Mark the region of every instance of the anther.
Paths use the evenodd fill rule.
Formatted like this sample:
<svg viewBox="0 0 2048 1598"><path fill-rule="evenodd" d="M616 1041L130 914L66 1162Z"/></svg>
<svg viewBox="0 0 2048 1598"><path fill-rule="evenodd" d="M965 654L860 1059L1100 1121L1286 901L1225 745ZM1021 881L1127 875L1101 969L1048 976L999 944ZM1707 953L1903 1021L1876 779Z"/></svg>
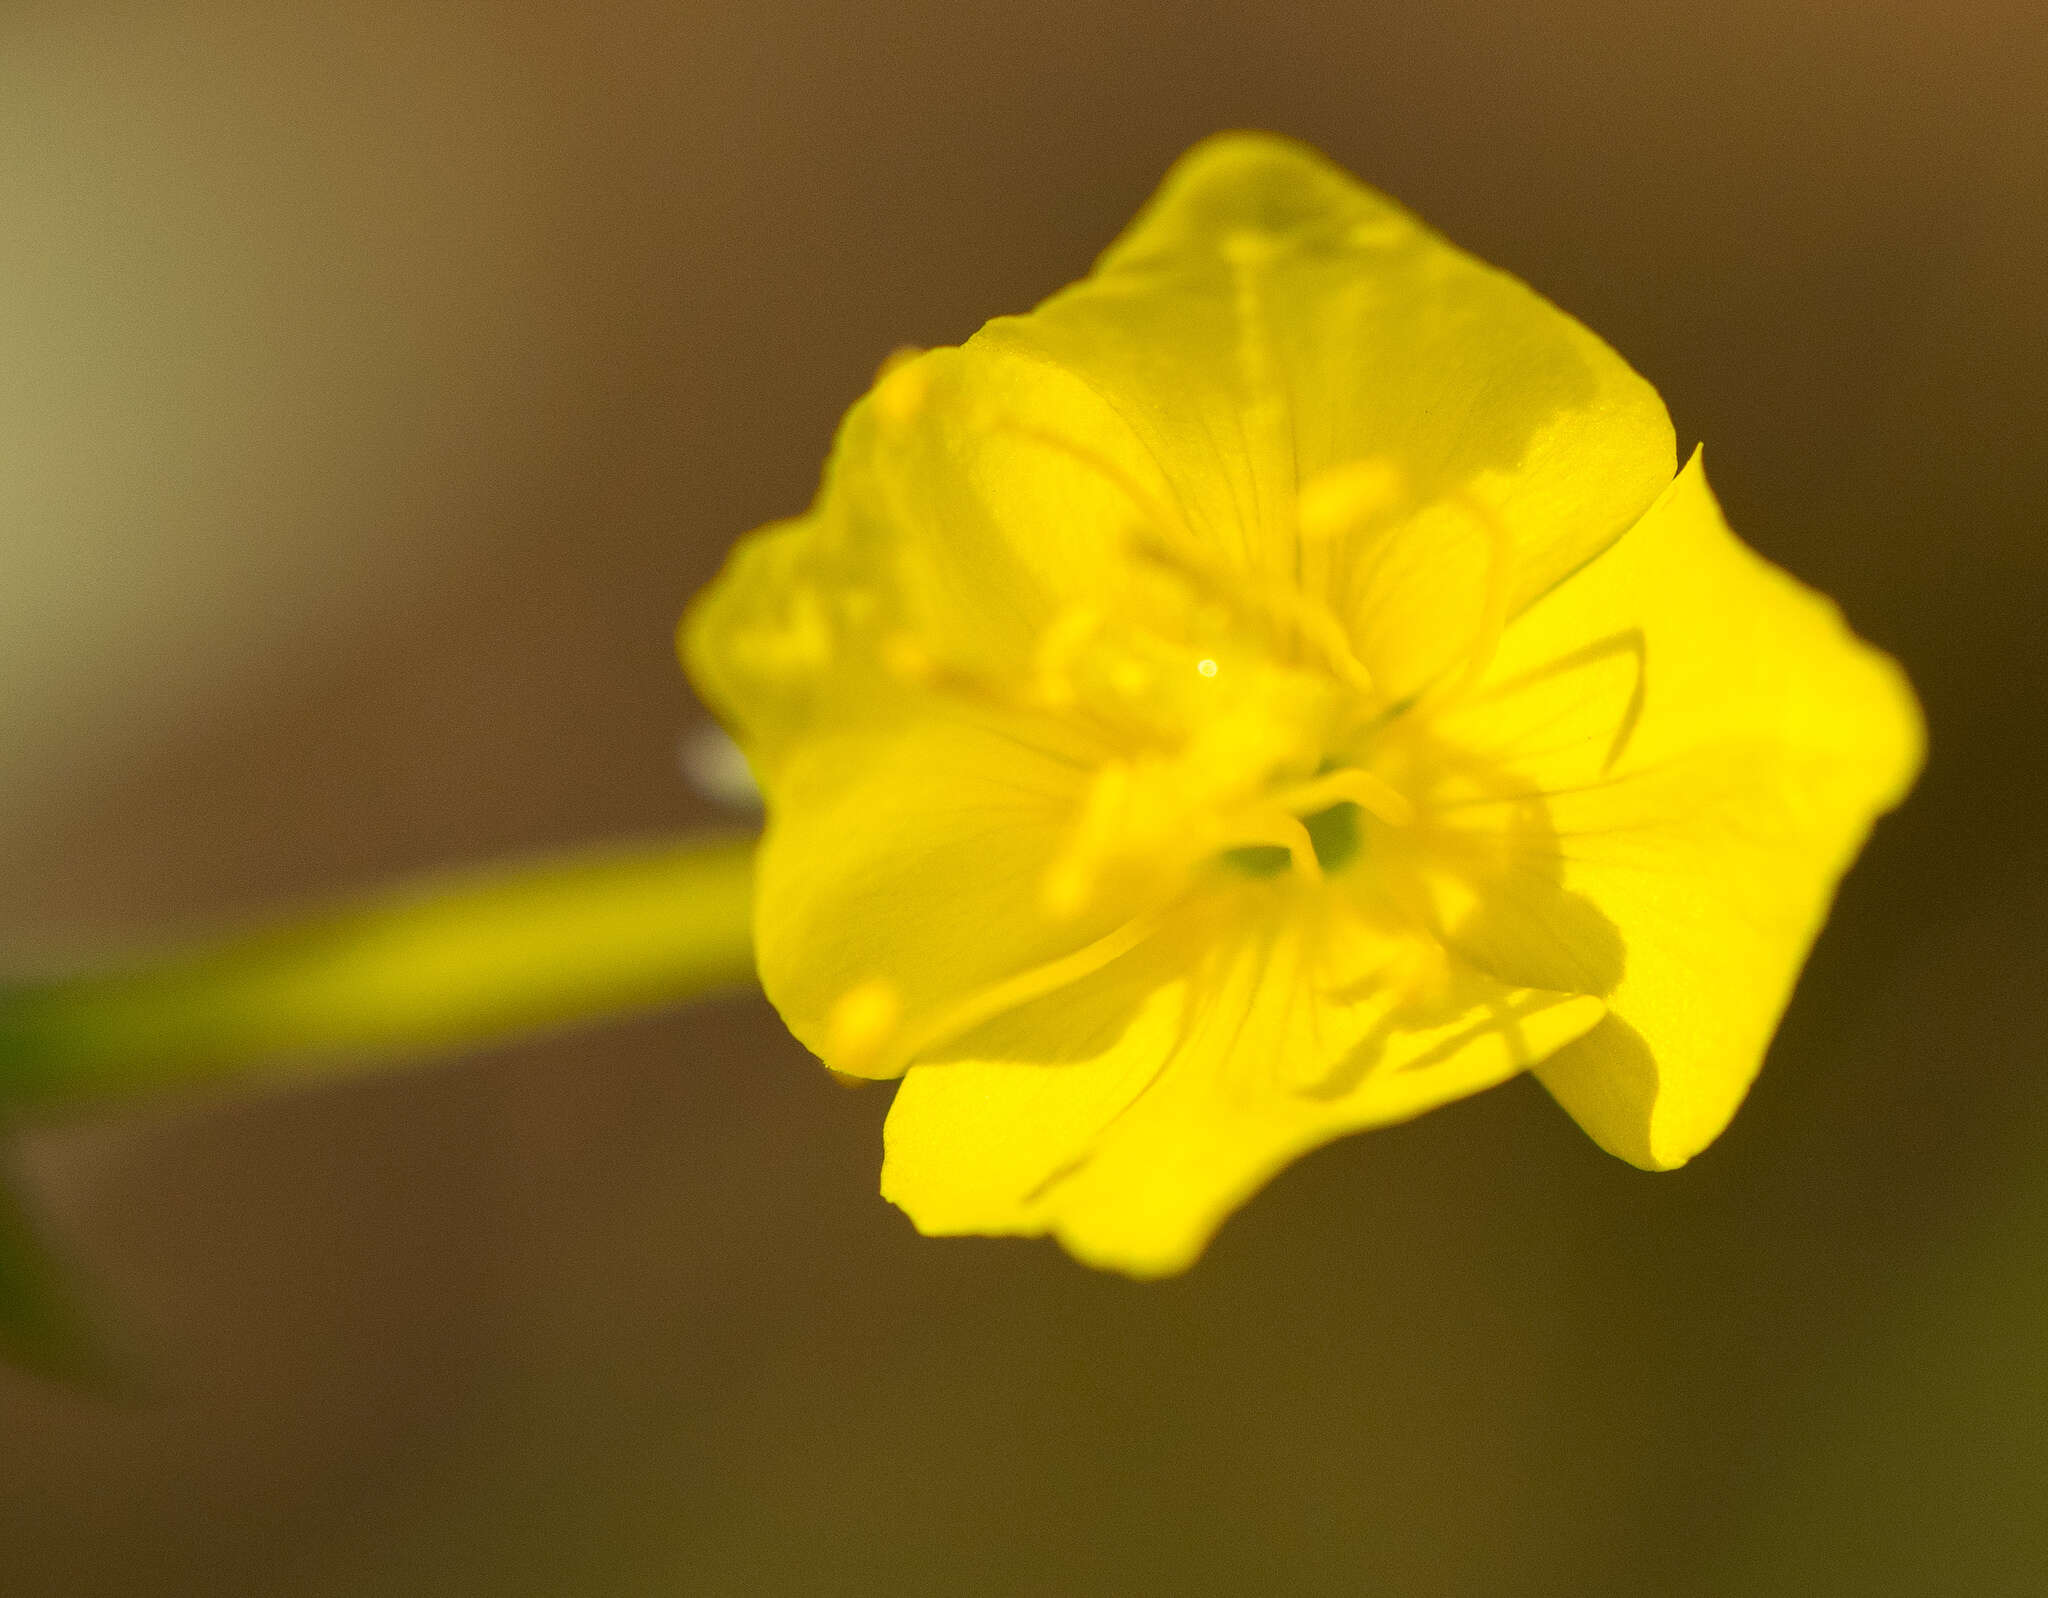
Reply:
<svg viewBox="0 0 2048 1598"><path fill-rule="evenodd" d="M1398 503L1406 483L1399 465L1384 456L1358 459L1317 473L1304 482L1298 494L1297 520L1303 538L1323 543L1358 531Z"/></svg>
<svg viewBox="0 0 2048 1598"><path fill-rule="evenodd" d="M1130 769L1119 762L1103 766L1091 786L1067 845L1050 865L1040 885L1041 911L1054 922L1071 920L1085 910L1092 899L1101 865L1126 821L1132 785Z"/></svg>
<svg viewBox="0 0 2048 1598"><path fill-rule="evenodd" d="M1049 708L1064 708L1075 702L1076 692L1071 670L1077 655L1100 628L1102 619L1098 613L1085 606L1073 606L1061 612L1038 638L1034 662L1038 699Z"/></svg>
<svg viewBox="0 0 2048 1598"><path fill-rule="evenodd" d="M890 425L900 427L912 420L921 408L929 389L929 368L915 364L925 351L917 347L905 345L893 350L879 366L874 383L874 403L883 420Z"/></svg>
<svg viewBox="0 0 2048 1598"><path fill-rule="evenodd" d="M826 1021L827 1064L844 1073L866 1077L876 1074L874 1068L902 1018L901 996L894 985L880 978L867 980L843 992L832 1006Z"/></svg>
<svg viewBox="0 0 2048 1598"><path fill-rule="evenodd" d="M901 681L914 685L926 685L937 677L937 663L919 641L908 633L896 632L884 638L879 647L879 656L885 671Z"/></svg>
<svg viewBox="0 0 2048 1598"><path fill-rule="evenodd" d="M1158 929L1172 905L1136 915L1109 933L1071 953L994 982L968 994L904 1036L898 1037L888 1052L872 1061L870 1075L891 1076L901 1073L919 1055L957 1039L988 1020L1079 981L1134 950Z"/></svg>

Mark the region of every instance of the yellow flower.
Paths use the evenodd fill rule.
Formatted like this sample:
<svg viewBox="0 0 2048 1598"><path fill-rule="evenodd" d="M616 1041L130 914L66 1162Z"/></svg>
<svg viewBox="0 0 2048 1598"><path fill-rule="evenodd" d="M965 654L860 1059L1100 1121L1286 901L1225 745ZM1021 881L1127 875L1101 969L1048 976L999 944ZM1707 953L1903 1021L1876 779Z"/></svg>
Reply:
<svg viewBox="0 0 2048 1598"><path fill-rule="evenodd" d="M1876 816L1903 796L1921 759L1917 706L1897 667L1848 633L1832 605L1749 551L1727 530L1696 457L1676 475L1672 427L1657 393L1587 329L1292 142L1229 134L1194 149L1087 279L956 347L900 357L846 416L813 509L746 539L684 624L686 663L749 756L767 796L755 926L763 985L797 1036L839 1074L904 1078L888 1120L882 1190L927 1233L1054 1234L1083 1260L1145 1276L1184 1269L1227 1214L1292 1158L1345 1133L1406 1118L1530 1069L1603 1147L1646 1168L1677 1166L1719 1134L1750 1084L1837 882Z"/></svg>

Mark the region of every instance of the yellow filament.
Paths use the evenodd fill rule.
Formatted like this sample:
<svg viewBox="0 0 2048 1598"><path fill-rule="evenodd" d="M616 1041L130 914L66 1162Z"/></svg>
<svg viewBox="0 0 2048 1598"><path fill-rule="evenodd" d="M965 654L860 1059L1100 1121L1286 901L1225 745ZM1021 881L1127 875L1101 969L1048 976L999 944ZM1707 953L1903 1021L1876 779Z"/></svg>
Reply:
<svg viewBox="0 0 2048 1598"><path fill-rule="evenodd" d="M1193 550L1177 549L1163 542L1139 542L1138 553L1173 571L1201 593L1240 615L1262 615L1268 621L1292 623L1299 636L1315 646L1324 663L1341 680L1364 696L1373 693L1372 675L1354 653L1347 633L1323 604L1296 590L1210 559Z"/></svg>
<svg viewBox="0 0 2048 1598"><path fill-rule="evenodd" d="M1404 475L1396 463L1382 455L1359 459L1315 474L1301 486L1296 507L1299 533L1312 542L1327 543L1342 535L1356 533L1375 518L1393 507L1404 490Z"/></svg>
<svg viewBox="0 0 2048 1598"><path fill-rule="evenodd" d="M1061 612L1039 637L1035 653L1035 665L1039 698L1050 708L1064 708L1072 704L1077 696L1070 672L1075 658L1090 639L1101 629L1102 619L1099 613L1085 606L1072 606Z"/></svg>
<svg viewBox="0 0 2048 1598"><path fill-rule="evenodd" d="M1326 662L1339 678L1363 695L1373 693L1373 679L1368 669L1359 661L1343 628L1324 606L1303 596L1282 590L1283 595L1300 614L1298 618L1312 640L1321 646Z"/></svg>
<svg viewBox="0 0 2048 1598"><path fill-rule="evenodd" d="M1353 767L1325 774L1282 794L1277 801L1296 813L1312 814L1342 801L1351 801L1376 818L1392 826L1405 827L1415 822L1415 806L1405 795L1371 772Z"/></svg>
<svg viewBox="0 0 2048 1598"><path fill-rule="evenodd" d="M1155 932L1172 908L1170 904L1132 918L1108 934L1071 953L987 985L940 1011L935 1017L901 1038L879 1058L878 1076L896 1076L919 1055L964 1035L975 1027L1021 1005L1054 992L1096 972L1132 950Z"/></svg>
<svg viewBox="0 0 2048 1598"><path fill-rule="evenodd" d="M1068 844L1048 870L1041 886L1041 909L1054 920L1068 920L1085 909L1093 892L1098 869L1127 810L1133 785L1131 769L1123 762L1111 762L1098 771Z"/></svg>
<svg viewBox="0 0 2048 1598"><path fill-rule="evenodd" d="M1424 696L1424 704L1435 709L1459 698L1477 684L1494 659L1506 622L1507 586L1513 546L1512 534L1495 512L1476 497L1460 489L1450 497L1450 502L1468 514L1485 534L1488 546L1487 568L1479 616L1460 667Z"/></svg>
<svg viewBox="0 0 2048 1598"><path fill-rule="evenodd" d="M1295 543L1298 586L1303 593L1325 600L1331 589L1342 540L1359 538L1372 523L1392 511L1406 492L1406 477L1399 465L1385 455L1361 458L1318 472L1300 485L1295 503Z"/></svg>
<svg viewBox="0 0 2048 1598"><path fill-rule="evenodd" d="M1136 551L1188 579L1199 592L1243 616L1253 609L1244 598L1248 586L1255 594L1268 620L1290 623L1315 647L1332 672L1363 695L1372 693L1373 678L1357 657L1343 628L1323 605L1299 592L1217 560L1201 548L1185 522L1148 493L1139 482L1108 456L1084 444L1015 418L999 418L991 425L994 432L1033 442L1103 476L1137 511L1141 533Z"/></svg>
<svg viewBox="0 0 2048 1598"><path fill-rule="evenodd" d="M1138 513L1141 524L1158 530L1162 536L1186 532L1185 525L1149 494L1139 482L1105 453L1032 423L1003 417L994 420L991 429L997 436L1007 435L1034 443L1095 472L1115 487Z"/></svg>
<svg viewBox="0 0 2048 1598"><path fill-rule="evenodd" d="M1507 583L1513 547L1512 535L1497 514L1480 500L1461 490L1453 500L1479 523L1488 536L1489 558L1481 614L1464 674L1466 687L1484 673L1496 653L1506 622Z"/></svg>
<svg viewBox="0 0 2048 1598"><path fill-rule="evenodd" d="M1323 870L1315 852L1312 838L1299 816L1286 809L1276 809L1250 818L1244 826L1230 829L1228 846L1233 848L1265 844L1280 847L1288 852L1292 868L1311 884L1320 884L1323 880Z"/></svg>

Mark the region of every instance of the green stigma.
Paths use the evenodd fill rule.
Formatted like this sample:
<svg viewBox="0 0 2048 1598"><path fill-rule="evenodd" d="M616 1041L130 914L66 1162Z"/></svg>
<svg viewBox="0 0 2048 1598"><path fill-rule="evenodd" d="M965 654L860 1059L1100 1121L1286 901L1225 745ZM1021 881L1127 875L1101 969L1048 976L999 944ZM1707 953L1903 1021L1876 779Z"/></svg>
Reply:
<svg viewBox="0 0 2048 1598"><path fill-rule="evenodd" d="M1358 803L1345 800L1303 819L1318 863L1326 873L1334 873L1350 863L1359 853L1363 845L1362 812Z"/></svg>
<svg viewBox="0 0 2048 1598"><path fill-rule="evenodd" d="M1326 874L1339 870L1357 857L1363 845L1360 807L1347 799L1302 819L1318 863ZM1289 868L1291 860L1288 850L1278 845L1260 844L1230 848L1222 853L1223 862L1248 875L1260 878L1274 877Z"/></svg>

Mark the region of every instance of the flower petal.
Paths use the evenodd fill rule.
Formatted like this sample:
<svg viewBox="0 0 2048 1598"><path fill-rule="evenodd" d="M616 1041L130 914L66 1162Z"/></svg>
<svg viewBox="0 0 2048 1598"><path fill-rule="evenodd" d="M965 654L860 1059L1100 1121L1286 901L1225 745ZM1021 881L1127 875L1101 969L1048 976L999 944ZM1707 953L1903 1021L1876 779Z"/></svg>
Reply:
<svg viewBox="0 0 2048 1598"><path fill-rule="evenodd" d="M1335 482L1363 463L1390 468L1385 514L1325 535L1346 545L1328 578L1367 664L1395 697L1442 671L1466 644L1490 580L1510 616L1606 546L1639 516L1669 481L1675 464L1671 423L1656 392L1598 337L1517 280L1474 259L1301 144L1267 135L1226 134L1200 144L1176 165L1146 210L1085 278L1023 317L993 320L968 347L1035 355L1085 379L1151 452L1191 533L1260 578L1315 587L1316 550L1297 546L1296 495Z"/></svg>
<svg viewBox="0 0 2048 1598"><path fill-rule="evenodd" d="M1071 803L1072 771L976 719L924 717L895 735L817 736L787 763L774 794L756 879L755 938L763 987L793 1032L830 1067L847 1074L894 1076L908 1063L908 1043L975 994L1090 945L1111 930L1100 913L1057 923L1036 911Z"/></svg>
<svg viewBox="0 0 2048 1598"><path fill-rule="evenodd" d="M887 1123L882 1192L928 1234L1055 1234L1079 1259L1138 1276L1170 1275L1191 1265L1226 1217L1290 1161L1347 1133L1403 1120L1511 1077L1593 1027L1604 1013L1597 998L1513 988L1468 971L1457 984L1458 1002L1392 1025L1381 994L1344 1006L1322 991L1297 939L1282 934L1242 940L1226 960L1154 987L1123 1029L1099 1036L1092 1058L1070 1049L1071 1064L971 1055L915 1066L902 1083ZM1110 989L1068 996L1068 1014L1082 1018ZM1323 1066L1319 1083L1303 1080L1309 1060ZM1076 1042L1090 1027L1079 1018L1072 1023Z"/></svg>
<svg viewBox="0 0 2048 1598"><path fill-rule="evenodd" d="M1077 598L1113 592L1121 571L1119 531L1133 516L1128 497L1091 462L1116 459L1142 473L1150 466L1114 418L1075 381L1045 369L949 348L899 363L847 414L816 501L807 515L760 529L739 542L718 581L701 594L682 623L680 643L692 680L742 743L771 791L782 750L820 726L891 725L935 707L930 688L955 701L978 686L993 709L1015 710L1013 693L1047 625ZM1078 462L1057 445L1067 436L1086 441L1090 462Z"/></svg>
<svg viewBox="0 0 2048 1598"><path fill-rule="evenodd" d="M1094 460L1122 451L1136 472L1149 467L1113 417L1073 379L1040 366L950 349L899 367L849 415L814 510L746 538L682 624L682 648L698 688L739 738L762 782L768 818L757 883L755 935L763 986L795 1034L839 1072L894 1076L907 1062L903 1047L977 994L1090 947L1130 917L1132 906L1112 890L1064 918L1043 912L1044 889L1091 774L1111 751L1088 721L1044 704L1037 674L1048 626L1088 602L1110 612L1131 608L1119 531L1132 509L1113 474L1047 446L1063 429L1089 439Z"/></svg>
<svg viewBox="0 0 2048 1598"><path fill-rule="evenodd" d="M1537 1069L1546 1086L1604 1148L1649 1169L1680 1165L1720 1133L1746 1093L1842 875L1877 816L1903 798L1922 762L1923 734L1916 701L1896 664L1849 633L1833 604L1748 550L1727 527L1696 455L1663 497L1621 541L1510 627L1488 682L1472 701L1437 718L1437 733L1488 755L1528 793L1540 791L1548 822L1548 874L1613 921L1626 953L1605 1023Z"/></svg>
<svg viewBox="0 0 2048 1598"><path fill-rule="evenodd" d="M1105 758L1083 718L1041 713L1024 692L1064 624L1093 615L1185 644L1213 608L1215 573L1191 582L1131 556L1134 538L1176 520L1204 559L1270 564L1281 556L1254 534L1276 515L1290 526L1298 473L1391 451L1417 494L1473 483L1530 535L1515 550L1515 593L1532 594L1595 549L1646 502L1668 465L1668 423L1653 392L1598 340L1515 281L1470 259L1297 144L1236 135L1195 150L1092 278L1028 317L994 322L967 345L894 365L847 417L812 512L749 537L685 621L682 643L694 681L745 747L768 800L756 930L765 985L796 1033L841 1071L896 1068L833 1044L835 1009L859 1042L906 1030L1013 971L1087 947L1131 908L1105 900L1092 920L1053 926L1035 912L1057 835L1073 821L1078 771ZM1490 559L1470 522L1436 509L1405 515L1358 558L1350 604L1376 627L1369 665L1385 681L1421 680L1462 647Z"/></svg>

